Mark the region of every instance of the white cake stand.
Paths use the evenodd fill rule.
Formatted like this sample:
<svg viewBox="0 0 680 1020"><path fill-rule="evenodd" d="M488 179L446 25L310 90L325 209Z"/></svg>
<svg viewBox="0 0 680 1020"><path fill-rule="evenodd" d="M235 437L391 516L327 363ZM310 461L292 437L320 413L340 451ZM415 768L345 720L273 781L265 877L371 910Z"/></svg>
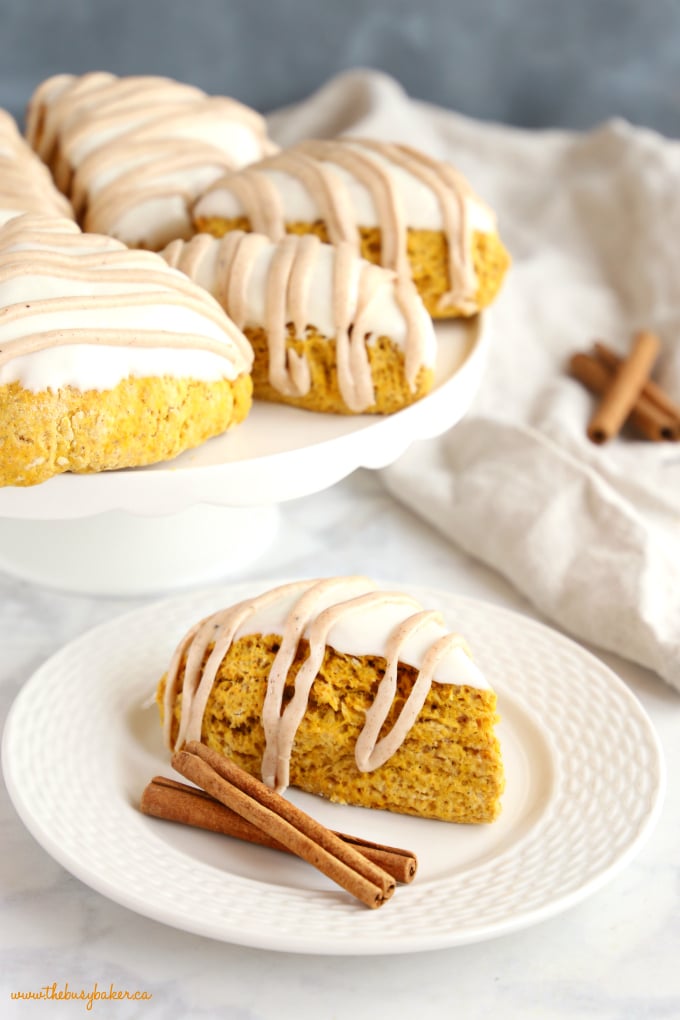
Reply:
<svg viewBox="0 0 680 1020"><path fill-rule="evenodd" d="M37 486L0 488L0 568L21 578L68 591L113 595L151 594L207 582L239 572L265 552L278 532L279 503L323 490L360 467L378 469L395 461L413 441L431 438L451 428L466 412L481 380L489 344L488 315L436 325L439 347L434 389L427 397L398 413L386 417L324 415L257 401L244 424L169 462L150 467L88 475L61 475Z"/></svg>

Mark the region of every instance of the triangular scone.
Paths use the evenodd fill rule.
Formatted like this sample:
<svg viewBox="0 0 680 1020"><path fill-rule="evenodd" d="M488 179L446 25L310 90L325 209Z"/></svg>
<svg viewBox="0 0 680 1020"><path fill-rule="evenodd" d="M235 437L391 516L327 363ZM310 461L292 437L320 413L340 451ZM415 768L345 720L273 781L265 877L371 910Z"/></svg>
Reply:
<svg viewBox="0 0 680 1020"><path fill-rule="evenodd" d="M254 350L253 380L255 397L324 412L347 413L391 413L426 395L432 384L437 345L432 322L410 280L360 258L352 245L344 242L337 246L322 244L315 235L287 236L275 243L263 235L234 231L219 239L201 233L188 242L175 241L162 252L163 257L213 294L250 341Z"/></svg>
<svg viewBox="0 0 680 1020"><path fill-rule="evenodd" d="M250 406L252 353L248 342L209 294L152 252L130 251L113 238L81 233L74 221L26 215L13 219L0 230L0 485L32 485L64 471L89 472L148 464L170 458L243 420Z"/></svg>
<svg viewBox="0 0 680 1020"><path fill-rule="evenodd" d="M496 295L510 259L499 238L494 215L453 167L406 146L385 142L344 138L332 141L306 141L215 182L194 206L195 229L220 236L232 229L254 230L277 240L287 233L317 233L324 241L353 243L366 259L412 277L432 317L470 316L489 304Z"/></svg>
<svg viewBox="0 0 680 1020"><path fill-rule="evenodd" d="M174 238L192 236L190 209L197 195L224 173L251 163L276 149L267 137L265 121L256 111L230 98L208 96L196 87L159 77L119 77L99 71L81 76L58 75L39 85L30 102L27 115L27 140L52 171L58 187L70 198L83 229L113 235L131 246L158 250Z"/></svg>
<svg viewBox="0 0 680 1020"><path fill-rule="evenodd" d="M73 217L73 212L68 201L56 188L47 169L21 136L14 120L6 111L0 109L0 226L22 213L34 213L64 217Z"/></svg>
<svg viewBox="0 0 680 1020"><path fill-rule="evenodd" d="M490 822L498 815L505 777L496 733L496 695L473 662L465 641L447 628L439 612L427 611L408 594L380 589L366 577L343 577L287 584L212 615L192 628L178 646L157 693L167 747L178 748L190 740L201 740L280 792L289 784L338 802L458 822Z"/></svg>

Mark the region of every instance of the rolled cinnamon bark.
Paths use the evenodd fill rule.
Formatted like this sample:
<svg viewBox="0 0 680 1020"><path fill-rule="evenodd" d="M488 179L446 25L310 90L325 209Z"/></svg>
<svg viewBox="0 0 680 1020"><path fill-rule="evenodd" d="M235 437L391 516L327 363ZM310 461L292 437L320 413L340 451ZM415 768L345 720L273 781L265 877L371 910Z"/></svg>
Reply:
<svg viewBox="0 0 680 1020"><path fill-rule="evenodd" d="M330 830L226 758L199 742L191 741L172 755L172 767L221 802L315 867L372 909L380 907L394 893L395 881L386 871L369 861L355 848L345 843Z"/></svg>
<svg viewBox="0 0 680 1020"><path fill-rule="evenodd" d="M155 776L143 791L140 803L140 810L147 815L230 836L237 839L287 853L291 852L288 848L200 789L165 777ZM388 872L399 883L411 883L417 870L417 857L408 850L370 842L344 833L335 832L339 838L355 847L362 855Z"/></svg>
<svg viewBox="0 0 680 1020"><path fill-rule="evenodd" d="M620 363L614 374L611 384L606 391L588 426L587 433L592 442L599 444L604 443L617 434L634 407L650 374L660 346L658 338L650 332L642 331L635 336L630 355Z"/></svg>
<svg viewBox="0 0 680 1020"><path fill-rule="evenodd" d="M653 380L649 379L644 385L640 394L676 423L680 432L680 406L673 401ZM612 371L617 369L621 363L622 358L602 342L598 340L594 346L596 357L602 364Z"/></svg>
<svg viewBox="0 0 680 1020"><path fill-rule="evenodd" d="M677 423L649 398L643 391L638 398L630 414L630 421L643 436L654 441L673 440L680 438L680 422ZM569 364L571 374L592 392L599 395L605 393L612 381L613 374L600 360L585 353L577 353L571 357Z"/></svg>

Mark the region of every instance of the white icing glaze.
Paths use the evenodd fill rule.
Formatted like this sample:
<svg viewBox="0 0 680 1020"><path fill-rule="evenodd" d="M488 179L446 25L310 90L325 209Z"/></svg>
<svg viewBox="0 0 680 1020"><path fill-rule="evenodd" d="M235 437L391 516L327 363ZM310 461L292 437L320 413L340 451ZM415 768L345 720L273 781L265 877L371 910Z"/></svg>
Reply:
<svg viewBox="0 0 680 1020"><path fill-rule="evenodd" d="M46 390L69 386L82 391L110 389L128 377L140 378L165 376L211 382L226 378L233 379L236 375L228 365L225 371L225 358L205 351L185 350L158 347L129 349L113 346L71 345L67 347L50 349L15 359L0 368L0 385L18 381L24 389L36 393Z"/></svg>
<svg viewBox="0 0 680 1020"><path fill-rule="evenodd" d="M180 724L174 747L201 736L203 714L220 665L233 642L250 635L276 635L281 643L269 673L262 715L266 744L262 765L262 781L282 791L288 785L290 758L298 727L307 707L309 695L328 646L341 654L385 658L386 668L356 746L357 768L367 772L380 766L398 750L416 720L432 683L459 684L487 690L491 687L473 662L463 638L449 631L438 613L424 610L416 600L402 593L378 590L369 578L344 577L313 581L302 581L277 588L208 617L190 630L176 650L168 670L164 698L164 737L170 747L174 707L181 688L182 701ZM377 739L391 707L400 662L419 670L414 686L392 729L383 738ZM292 698L283 708L283 692L300 640L309 641L309 653L296 676Z"/></svg>
<svg viewBox="0 0 680 1020"><path fill-rule="evenodd" d="M399 167L391 165L374 153L374 158L384 166L388 165L399 192L403 197L405 217L409 227L425 230L441 230L443 225L441 208L433 192L410 174ZM313 196L295 176L275 168L275 164L268 160L260 165L251 167L269 180L280 195L287 222L314 222L320 218L320 210ZM244 207L237 194L229 190L227 183L223 178L196 202L194 218L216 217L230 219L244 215ZM379 227L380 222L371 193L355 177L342 167L331 165L328 173L346 188L351 200L358 224L367 227ZM493 233L496 229L495 216L487 205L470 193L464 196L471 227L482 233Z"/></svg>
<svg viewBox="0 0 680 1020"><path fill-rule="evenodd" d="M245 338L208 294L151 252L130 251L113 238L82 234L72 221L25 215L10 222L0 232L0 384L17 381L32 392L69 385L81 390L110 388L129 376L171 376L204 380L231 379L251 369L252 352Z"/></svg>
<svg viewBox="0 0 680 1020"><path fill-rule="evenodd" d="M72 198L76 212L85 229L117 236L128 245L158 249L176 237L190 236L190 209L198 195L224 172L237 169L276 150L267 137L263 117L233 99L206 96L200 89L164 78L150 77L119 78L102 72L79 77L62 75L44 82L33 95L27 115L27 136L31 144L51 168L58 186Z"/></svg>
<svg viewBox="0 0 680 1020"><path fill-rule="evenodd" d="M374 395L368 358L359 358L354 352L384 335L404 352L407 382L414 388L419 368L435 364L436 340L432 322L414 288L389 270L369 264L344 242L337 246L321 244L317 237L289 235L276 244L262 235L233 231L220 240L207 235L198 235L189 242L175 241L162 252L169 264L176 266L215 296L240 328L261 327L268 333L270 384L284 394L298 396L309 391L310 377L305 365L285 351L287 322L294 325L295 335L303 340L309 327L336 341L338 352L338 386L347 406L358 412L373 404ZM350 351L343 361L343 348Z"/></svg>

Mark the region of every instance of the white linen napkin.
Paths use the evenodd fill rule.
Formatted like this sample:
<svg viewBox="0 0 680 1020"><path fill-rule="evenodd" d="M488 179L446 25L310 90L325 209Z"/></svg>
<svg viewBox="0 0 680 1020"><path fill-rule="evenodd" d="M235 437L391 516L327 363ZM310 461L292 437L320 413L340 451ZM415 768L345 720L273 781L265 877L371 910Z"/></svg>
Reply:
<svg viewBox="0 0 680 1020"><path fill-rule="evenodd" d="M408 98L396 81L374 71L354 71L334 79L308 100L270 116L271 133L281 144L348 133L406 142L456 164L498 213L500 232L515 261L492 313L493 338L490 362L482 387L466 419L439 439L417 444L381 475L389 491L474 556L500 571L543 613L573 635L651 668L680 690L680 444L645 442L626 432L603 447L594 447L584 435L594 398L564 372L568 356L599 338L626 352L635 329L650 328L661 336L663 353L654 376L680 402L680 144L616 119L584 135L563 131L533 132L480 122Z"/></svg>

